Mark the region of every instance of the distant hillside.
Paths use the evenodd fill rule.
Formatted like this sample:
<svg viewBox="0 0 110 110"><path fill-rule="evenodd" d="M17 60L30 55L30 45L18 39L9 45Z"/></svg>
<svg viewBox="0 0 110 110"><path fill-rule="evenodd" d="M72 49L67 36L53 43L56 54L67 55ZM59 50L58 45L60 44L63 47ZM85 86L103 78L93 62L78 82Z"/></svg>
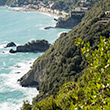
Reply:
<svg viewBox="0 0 110 110"><path fill-rule="evenodd" d="M5 4L7 0L0 0L0 5L5 5Z"/></svg>
<svg viewBox="0 0 110 110"><path fill-rule="evenodd" d="M0 0L0 5L8 5L19 4L19 6L23 4L27 4L34 3L34 1L32 0ZM37 2L37 1L36 0L36 2Z"/></svg>
<svg viewBox="0 0 110 110"><path fill-rule="evenodd" d="M82 56L80 51L80 47L78 47L74 45L74 41L79 38L83 39L86 43L87 42L89 41L92 48L96 48L95 47L101 35L106 37L107 38L109 37L110 29L110 16L106 15L105 14L106 11L110 10L109 4L110 6L110 1L108 0L103 0L102 2L96 3L96 5L86 14L81 23L72 29L69 33L65 33L61 35L59 39L54 43L54 45L35 61L30 71L22 77L20 82L22 86L29 86L36 83L38 84L35 86L39 87L40 94L35 98L36 101L41 100L41 99L51 95L55 95L56 93L59 89L59 87L67 81L73 81L71 80L77 81L77 80L83 73L83 72L87 66L87 62L86 61ZM109 19L105 21L104 20L104 19Z"/></svg>
<svg viewBox="0 0 110 110"><path fill-rule="evenodd" d="M74 10L75 7L82 6L91 8L94 4L95 3L100 0L82 0L83 1L87 1L85 2L81 2L81 0L53 0L55 1L55 3L52 7L52 9L55 9L64 10L68 12ZM81 4L82 4L82 5L81 6Z"/></svg>
<svg viewBox="0 0 110 110"><path fill-rule="evenodd" d="M54 2L54 6L53 4L52 9L54 9L63 10L68 12L73 10L75 7L76 5L77 7L80 6L82 4L84 6L91 8L95 2L96 4L96 2L100 0L82 0L83 1L88 1L86 2L81 2L81 0L5 0L0 0L0 5L11 5L16 6L14 5L19 6L21 6L30 4L34 4L35 5L40 3L41 2L45 4L45 6L48 6L50 2Z"/></svg>

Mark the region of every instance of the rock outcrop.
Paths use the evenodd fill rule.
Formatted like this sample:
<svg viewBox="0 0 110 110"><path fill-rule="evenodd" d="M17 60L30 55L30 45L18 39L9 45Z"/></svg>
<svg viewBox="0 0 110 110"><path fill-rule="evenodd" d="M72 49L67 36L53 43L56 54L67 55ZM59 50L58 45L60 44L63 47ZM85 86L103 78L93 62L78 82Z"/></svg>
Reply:
<svg viewBox="0 0 110 110"><path fill-rule="evenodd" d="M72 14L69 16L65 18L60 19L62 18L61 17L58 19L56 24L55 28L63 28L72 29L72 28L80 23L82 18L83 18L85 14L83 13L77 13L79 12ZM54 19L55 21L57 20L55 19Z"/></svg>
<svg viewBox="0 0 110 110"><path fill-rule="evenodd" d="M40 67L34 67L32 70L31 70L21 78L17 80L21 83L19 84L24 87L35 86L38 88L39 88L39 86L44 79L45 78L45 74L41 74L43 73L43 71L39 71L38 68ZM36 72L36 68L37 68L38 72L37 70L37 74L35 74Z"/></svg>
<svg viewBox="0 0 110 110"><path fill-rule="evenodd" d="M13 47L17 45L13 42L11 42L9 43L5 46L5 48L9 47Z"/></svg>
<svg viewBox="0 0 110 110"><path fill-rule="evenodd" d="M70 12L72 13L68 16L64 18L60 17L58 19L54 18L54 19L56 22L56 26L52 27L53 26L49 26L44 28L45 30L50 29L54 28L52 29L57 28L61 28L72 29L72 28L80 23L85 14L85 12L80 12L74 11L76 12Z"/></svg>
<svg viewBox="0 0 110 110"><path fill-rule="evenodd" d="M9 52L11 53L22 52L40 52L38 51L42 52L46 51L50 46L51 45L47 42L49 41L43 40L39 40L35 41L29 42L24 45L17 46L16 50L11 49Z"/></svg>
<svg viewBox="0 0 110 110"><path fill-rule="evenodd" d="M43 28L46 29L44 30L55 28L50 26L48 27Z"/></svg>

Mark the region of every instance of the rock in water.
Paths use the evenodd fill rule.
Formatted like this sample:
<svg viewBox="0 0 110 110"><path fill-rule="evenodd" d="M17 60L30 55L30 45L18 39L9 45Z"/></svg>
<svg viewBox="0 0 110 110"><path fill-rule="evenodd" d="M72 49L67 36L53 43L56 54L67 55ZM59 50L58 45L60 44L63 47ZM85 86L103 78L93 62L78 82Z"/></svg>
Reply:
<svg viewBox="0 0 110 110"><path fill-rule="evenodd" d="M11 53L15 53L17 52L12 49L11 48L9 52Z"/></svg>
<svg viewBox="0 0 110 110"><path fill-rule="evenodd" d="M9 52L11 53L22 52L43 52L47 50L50 46L51 45L47 42L49 41L43 40L39 40L35 41L29 42L24 45L17 46L16 50L11 49Z"/></svg>
<svg viewBox="0 0 110 110"><path fill-rule="evenodd" d="M7 44L5 48L10 47L16 46L17 45L13 42L11 42Z"/></svg>
<svg viewBox="0 0 110 110"><path fill-rule="evenodd" d="M43 28L46 30L47 29L55 28L50 26L48 27Z"/></svg>

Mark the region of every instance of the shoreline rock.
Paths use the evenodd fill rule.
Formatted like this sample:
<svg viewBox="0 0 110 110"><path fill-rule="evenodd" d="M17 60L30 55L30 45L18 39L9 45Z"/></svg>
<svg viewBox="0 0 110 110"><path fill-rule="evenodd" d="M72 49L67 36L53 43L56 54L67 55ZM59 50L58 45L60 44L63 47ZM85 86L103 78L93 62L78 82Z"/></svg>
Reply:
<svg viewBox="0 0 110 110"><path fill-rule="evenodd" d="M57 21L55 28L61 28L72 29L72 28L80 23L85 14L86 13L74 13L72 16L72 14L69 16L65 18L61 18L61 16L59 19L55 19L53 20Z"/></svg>
<svg viewBox="0 0 110 110"><path fill-rule="evenodd" d="M44 52L50 47L50 43L49 45L48 41L44 40L39 40L35 41L29 42L24 45L17 46L16 50L10 49L9 53L10 51L10 53L23 52Z"/></svg>
<svg viewBox="0 0 110 110"><path fill-rule="evenodd" d="M19 84L23 87L25 87L36 86L37 88L38 90L41 84L45 79L46 75L45 73L46 69L45 70L43 66L45 65L43 65L40 69L38 65L39 65L39 60L38 62L39 59L39 58L34 62L35 64L32 65L35 65L31 68L33 69L31 69L23 76L19 79L18 80ZM61 41L67 34L68 33L63 32L60 36L55 42L55 43ZM47 62L46 65L47 68L49 66L49 62ZM38 63L36 64L35 62L36 62Z"/></svg>
<svg viewBox="0 0 110 110"><path fill-rule="evenodd" d="M54 28L56 27L52 27L50 26L48 27L43 28L45 29L45 30Z"/></svg>
<svg viewBox="0 0 110 110"><path fill-rule="evenodd" d="M34 81L31 80L31 76L27 82L25 82L24 83L23 78L17 80L20 84L22 87L36 87L38 90L39 86L38 82Z"/></svg>
<svg viewBox="0 0 110 110"><path fill-rule="evenodd" d="M13 42L8 43L5 47L6 48L11 47L15 47L17 45Z"/></svg>

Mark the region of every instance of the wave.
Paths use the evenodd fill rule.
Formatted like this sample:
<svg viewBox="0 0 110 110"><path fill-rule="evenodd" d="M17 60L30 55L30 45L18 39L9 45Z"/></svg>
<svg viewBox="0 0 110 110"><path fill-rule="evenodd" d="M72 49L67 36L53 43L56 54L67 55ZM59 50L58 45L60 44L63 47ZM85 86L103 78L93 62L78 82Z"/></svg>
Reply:
<svg viewBox="0 0 110 110"><path fill-rule="evenodd" d="M12 70L8 75L8 79L6 85L10 86L10 87L18 89L18 88L21 89L23 88L18 84L17 80L22 77L25 73L27 73L32 65L32 64L34 60L33 59L30 61L23 61L19 63L18 63L10 68L12 68Z"/></svg>
<svg viewBox="0 0 110 110"><path fill-rule="evenodd" d="M44 25L42 24L36 24L36 27L40 27Z"/></svg>
<svg viewBox="0 0 110 110"><path fill-rule="evenodd" d="M17 104L15 104L10 101L11 102L6 102L0 103L0 109L3 110L13 110L18 109L19 110L19 109L21 105L22 104L15 105Z"/></svg>
<svg viewBox="0 0 110 110"><path fill-rule="evenodd" d="M61 32L59 32L58 35L59 38L61 34L67 32L65 31Z"/></svg>
<svg viewBox="0 0 110 110"><path fill-rule="evenodd" d="M2 86L0 86L0 93L3 93L8 92L12 95L14 95L10 93L12 92L16 93L16 91L20 92L24 95L21 97L20 98L20 99L10 98L10 97L5 100L7 102L4 102L0 103L0 110L12 110L19 109L22 104L23 104L23 100L29 100L31 102L33 97L35 97L38 93L39 95L39 93L36 88L29 88L21 87L17 81L20 78L30 69L30 65L31 67L35 59L30 60L32 61L23 61L11 67L12 71L8 74L0 74L0 78L2 78L1 82L2 84Z"/></svg>
<svg viewBox="0 0 110 110"><path fill-rule="evenodd" d="M40 30L45 30L44 27L41 27Z"/></svg>
<svg viewBox="0 0 110 110"><path fill-rule="evenodd" d="M1 44L0 47L0 49L2 49L7 45L5 44Z"/></svg>
<svg viewBox="0 0 110 110"><path fill-rule="evenodd" d="M54 16L56 19L60 17L58 15L45 12L38 12L40 13L48 16L53 18Z"/></svg>

